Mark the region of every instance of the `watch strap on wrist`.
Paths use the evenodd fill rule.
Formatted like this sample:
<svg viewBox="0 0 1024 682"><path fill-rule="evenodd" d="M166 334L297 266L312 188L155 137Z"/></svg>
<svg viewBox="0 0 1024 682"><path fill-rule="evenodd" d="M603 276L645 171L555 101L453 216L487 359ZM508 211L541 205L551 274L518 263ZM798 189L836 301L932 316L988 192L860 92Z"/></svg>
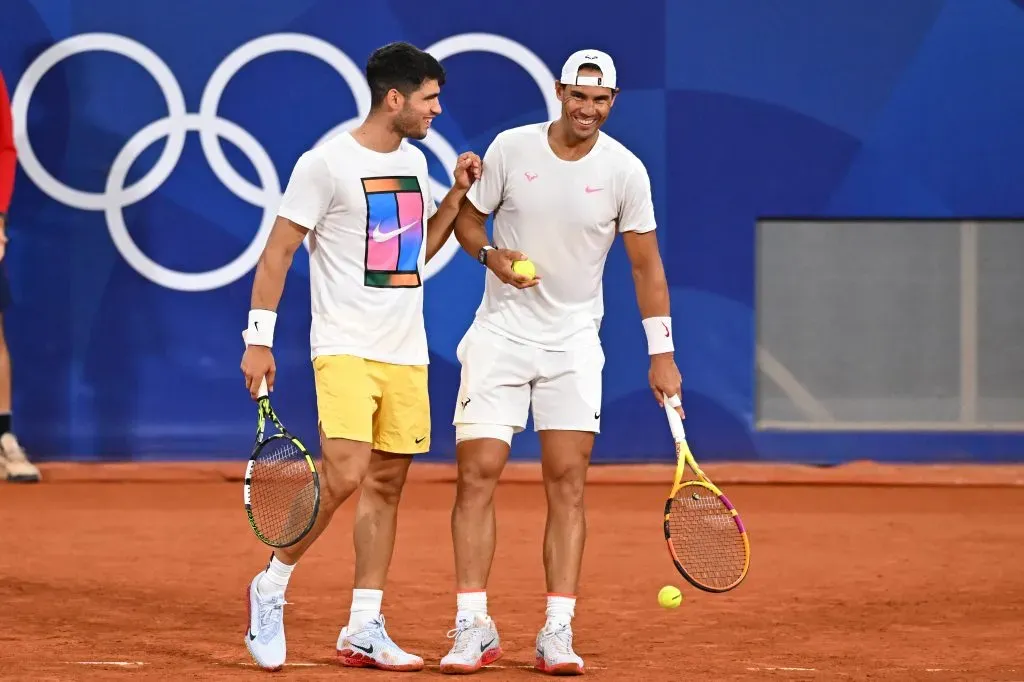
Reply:
<svg viewBox="0 0 1024 682"><path fill-rule="evenodd" d="M477 259L481 264L486 265L487 255L490 250L494 250L496 247L490 244L487 244L480 249L477 256Z"/></svg>

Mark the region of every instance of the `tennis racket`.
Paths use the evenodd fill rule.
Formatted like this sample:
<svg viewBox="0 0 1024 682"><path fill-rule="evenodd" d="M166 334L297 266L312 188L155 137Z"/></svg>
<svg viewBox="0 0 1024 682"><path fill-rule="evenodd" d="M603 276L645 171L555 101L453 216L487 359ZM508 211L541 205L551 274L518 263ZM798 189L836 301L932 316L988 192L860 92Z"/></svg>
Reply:
<svg viewBox="0 0 1024 682"><path fill-rule="evenodd" d="M745 577L749 566L750 548L748 536L740 516L727 497L710 481L697 464L687 443L682 420L675 408L681 404L678 396L671 398L665 396L664 405L675 444L677 461L672 489L664 507L664 531L670 555L679 573L693 586L704 591L717 593L726 592L738 586ZM697 479L682 481L687 464Z"/></svg>
<svg viewBox="0 0 1024 682"><path fill-rule="evenodd" d="M244 480L244 504L251 527L259 540L272 547L279 548L292 546L306 536L313 526L319 509L320 497L319 477L313 460L301 442L284 428L271 406L265 377L261 384L257 399L258 411L257 435L254 448L247 464ZM278 432L265 436L265 427L268 417Z"/></svg>

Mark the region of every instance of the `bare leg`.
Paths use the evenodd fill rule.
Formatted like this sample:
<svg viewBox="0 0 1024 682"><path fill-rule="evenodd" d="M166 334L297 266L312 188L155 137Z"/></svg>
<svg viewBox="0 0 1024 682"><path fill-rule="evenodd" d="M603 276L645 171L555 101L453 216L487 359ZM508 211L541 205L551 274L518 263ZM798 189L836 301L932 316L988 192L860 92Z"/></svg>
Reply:
<svg viewBox="0 0 1024 682"><path fill-rule="evenodd" d="M510 447L504 441L490 438L481 438L461 442L457 446L458 478L456 497L451 518L451 525L455 559L457 587L458 591L485 590L496 546L496 519L494 505L494 494L497 484L510 452Z"/></svg>
<svg viewBox="0 0 1024 682"><path fill-rule="evenodd" d="M0 414L10 414L12 409L11 386L11 363L9 351L3 331L3 327L2 316L0 316Z"/></svg>
<svg viewBox="0 0 1024 682"><path fill-rule="evenodd" d="M503 654L496 626L487 613L486 587L495 552L496 538L495 489L510 452L510 446L502 439L491 437L473 437L456 443L458 470L456 497L451 516L451 527L456 569L456 632L451 651L441 659L440 672L462 674L474 672L500 658Z"/></svg>
<svg viewBox="0 0 1024 682"><path fill-rule="evenodd" d="M249 623L245 643L259 667L270 670L280 669L286 659L286 646L283 623L283 608L286 603L284 595L294 566L329 524L336 510L358 488L366 473L371 451L369 443L343 439L326 439L321 431L323 457L320 469L321 499L319 510L312 529L300 542L290 547L275 549L272 559L266 570L255 578L249 589Z"/></svg>
<svg viewBox="0 0 1024 682"><path fill-rule="evenodd" d="M553 594L576 595L586 536L586 520L584 504L584 486L595 435L587 432L571 431L541 431L542 467L548 510L543 553L548 593Z"/></svg>
<svg viewBox="0 0 1024 682"><path fill-rule="evenodd" d="M392 557L396 537L398 508L412 456L387 453L375 450L372 454L367 475L363 481L354 524L355 570L353 595L348 624L338 639L338 656L343 665L354 667L369 667L392 671L417 671L423 668L423 659L401 649L390 637L384 627L384 619L380 616L383 591Z"/></svg>
<svg viewBox="0 0 1024 682"><path fill-rule="evenodd" d="M367 471L370 459L371 449L369 443L342 439L332 439L322 438L323 457L320 474L321 496L319 512L313 527L306 537L292 547L275 549L274 554L283 564L294 565L328 526L334 513L352 494L360 485Z"/></svg>
<svg viewBox="0 0 1024 682"><path fill-rule="evenodd" d="M2 316L0 316L0 477L12 482L38 482L41 478L39 469L29 461L26 454L14 434L12 426L11 361L8 347L3 332Z"/></svg>
<svg viewBox="0 0 1024 682"><path fill-rule="evenodd" d="M548 430L540 432L542 455L542 469L548 508L543 555L548 593L545 624L537 638L537 668L550 674L579 674L583 672L583 660L573 651L571 623L575 613L576 596L586 536L586 522L584 504L584 488L594 434L589 432Z"/></svg>
<svg viewBox="0 0 1024 682"><path fill-rule="evenodd" d="M407 455L402 455L373 451L366 476L362 482L361 493L356 509L353 537L355 552L355 588L383 590L393 553L397 528L398 507L412 457Z"/></svg>

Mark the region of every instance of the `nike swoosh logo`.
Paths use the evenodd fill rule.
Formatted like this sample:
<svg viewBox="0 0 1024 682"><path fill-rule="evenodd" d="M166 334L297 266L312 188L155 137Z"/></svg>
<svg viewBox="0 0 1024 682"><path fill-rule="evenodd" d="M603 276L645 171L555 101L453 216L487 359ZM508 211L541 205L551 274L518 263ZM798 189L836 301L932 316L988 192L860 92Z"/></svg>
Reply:
<svg viewBox="0 0 1024 682"><path fill-rule="evenodd" d="M416 220L406 225L402 226L395 230L388 232L380 232L380 222L375 226L372 232L372 237L374 241L380 243L385 242L401 234L418 225L420 221Z"/></svg>
<svg viewBox="0 0 1024 682"><path fill-rule="evenodd" d="M372 654L374 650L372 644L368 647L363 647L359 645L352 642L349 642L351 646L364 652L368 654Z"/></svg>
<svg viewBox="0 0 1024 682"><path fill-rule="evenodd" d="M252 632L250 628L248 635L250 641L254 641L256 639L256 635L253 633Z"/></svg>
<svg viewBox="0 0 1024 682"><path fill-rule="evenodd" d="M491 640L485 644L483 643L480 644L480 649L481 653L483 652L492 645L495 641L496 640L492 638L492 640Z"/></svg>
<svg viewBox="0 0 1024 682"><path fill-rule="evenodd" d="M589 185L585 187L585 192L589 194L589 193L593 193L602 191L604 187L599 187L595 188L591 187Z"/></svg>
<svg viewBox="0 0 1024 682"><path fill-rule="evenodd" d="M425 440L425 437L422 437L415 439L415 443L418 444Z"/></svg>

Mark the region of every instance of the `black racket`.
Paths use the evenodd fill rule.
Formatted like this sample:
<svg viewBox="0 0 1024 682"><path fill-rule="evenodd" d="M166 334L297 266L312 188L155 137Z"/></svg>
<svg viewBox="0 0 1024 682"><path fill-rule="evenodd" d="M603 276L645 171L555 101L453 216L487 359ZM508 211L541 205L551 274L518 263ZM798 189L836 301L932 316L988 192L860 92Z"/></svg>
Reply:
<svg viewBox="0 0 1024 682"><path fill-rule="evenodd" d="M259 540L272 547L282 548L294 545L307 535L313 526L319 509L320 497L319 477L313 460L301 442L284 428L270 404L267 384L264 378L258 396L258 425L255 446L247 464L244 480L244 504L251 527ZM268 417L279 432L265 436L265 426Z"/></svg>

